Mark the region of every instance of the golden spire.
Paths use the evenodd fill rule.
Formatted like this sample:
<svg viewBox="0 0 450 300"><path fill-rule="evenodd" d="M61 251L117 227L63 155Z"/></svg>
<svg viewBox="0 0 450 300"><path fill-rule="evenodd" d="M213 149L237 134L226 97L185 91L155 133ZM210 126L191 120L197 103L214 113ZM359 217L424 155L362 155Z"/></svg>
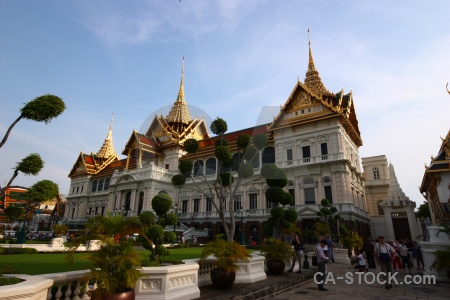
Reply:
<svg viewBox="0 0 450 300"><path fill-rule="evenodd" d="M112 114L112 118L111 118L109 130L104 142L101 148L98 152L96 157L103 159L107 159L112 156L117 156L117 155L114 149L112 137L112 130L113 120L114 114Z"/></svg>
<svg viewBox="0 0 450 300"><path fill-rule="evenodd" d="M306 74L305 81L305 85L317 96L321 98L324 94L329 94L329 92L325 87L322 82L318 72L315 67L312 54L310 38L310 31L308 27L308 37L309 57L308 68Z"/></svg>
<svg viewBox="0 0 450 300"><path fill-rule="evenodd" d="M185 100L184 89L184 57L183 55L182 62L182 73L180 87L177 99L174 104L171 110L167 116L167 121L170 123L180 123L187 124L192 120Z"/></svg>

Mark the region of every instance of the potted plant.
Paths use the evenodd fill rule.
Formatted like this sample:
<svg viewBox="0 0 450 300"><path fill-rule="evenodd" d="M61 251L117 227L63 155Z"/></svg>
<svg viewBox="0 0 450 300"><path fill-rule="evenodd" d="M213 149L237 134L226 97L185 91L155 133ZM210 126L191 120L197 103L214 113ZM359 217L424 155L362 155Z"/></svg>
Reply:
<svg viewBox="0 0 450 300"><path fill-rule="evenodd" d="M434 268L438 272L445 270L446 270L448 278L450 279L450 247L447 246L446 249L438 250L437 249L434 253L435 257L435 260L431 266L431 268Z"/></svg>
<svg viewBox="0 0 450 300"><path fill-rule="evenodd" d="M213 286L220 289L226 289L231 287L235 281L236 273L239 267L236 263L239 261L249 261L249 257L251 256L246 248L233 241L226 241L223 239L223 235L217 235L214 241L208 243L203 250L201 256L199 263L203 264L209 256L214 255L216 267L210 271L210 276Z"/></svg>
<svg viewBox="0 0 450 300"><path fill-rule="evenodd" d="M142 276L141 263L141 254L134 249L134 240L125 238L133 233L138 233L142 236L141 224L138 218L133 217L113 216L98 216L89 219L85 226L85 234L78 237L73 241L67 244L71 250L68 255L68 259L70 263L74 251L80 246L88 241L98 240L100 244L99 250L90 253L84 259L92 261L90 279L94 282L96 282L98 287L92 293L91 300L135 300L134 288L138 279Z"/></svg>
<svg viewBox="0 0 450 300"><path fill-rule="evenodd" d="M105 241L98 251L94 251L85 258L92 261L90 276L93 282L97 282L98 288L93 291L91 298L93 300L106 300L112 299L131 300L135 298L134 288L137 280L142 276L141 265L141 255L135 250L134 245L130 240L116 242L113 238Z"/></svg>
<svg viewBox="0 0 450 300"><path fill-rule="evenodd" d="M266 259L267 268L269 273L275 275L279 275L283 273L285 268L285 261L289 260L292 257L293 253L291 246L289 243L276 239L272 238L264 245L261 252L262 252Z"/></svg>

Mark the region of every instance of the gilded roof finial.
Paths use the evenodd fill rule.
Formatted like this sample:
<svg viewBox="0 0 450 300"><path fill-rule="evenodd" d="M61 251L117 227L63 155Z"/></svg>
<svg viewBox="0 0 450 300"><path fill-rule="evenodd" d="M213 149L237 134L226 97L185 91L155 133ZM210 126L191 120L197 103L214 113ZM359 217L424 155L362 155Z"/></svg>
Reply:
<svg viewBox="0 0 450 300"><path fill-rule="evenodd" d="M311 45L310 38L310 31L309 27L307 31L308 33L308 42L309 52L309 56L308 71L316 71L312 55Z"/></svg>
<svg viewBox="0 0 450 300"><path fill-rule="evenodd" d="M180 87L177 99L174 104L174 105L171 110L167 116L167 121L170 123L174 122L176 123L180 123L187 124L192 120L185 100L184 89L184 57L183 55L182 62L182 70Z"/></svg>
<svg viewBox="0 0 450 300"><path fill-rule="evenodd" d="M110 125L107 136L105 139L103 144L100 150L98 151L97 156L98 157L103 159L107 159L112 156L117 156L117 155L114 149L112 137L112 128L114 116L114 112L111 118Z"/></svg>
<svg viewBox="0 0 450 300"><path fill-rule="evenodd" d="M310 40L310 29L308 28L308 37L309 57L308 68L306 74L305 81L305 85L317 96L321 98L324 94L329 94L329 92L325 87L322 82L320 78L319 73L316 69L314 63L312 55L311 43Z"/></svg>

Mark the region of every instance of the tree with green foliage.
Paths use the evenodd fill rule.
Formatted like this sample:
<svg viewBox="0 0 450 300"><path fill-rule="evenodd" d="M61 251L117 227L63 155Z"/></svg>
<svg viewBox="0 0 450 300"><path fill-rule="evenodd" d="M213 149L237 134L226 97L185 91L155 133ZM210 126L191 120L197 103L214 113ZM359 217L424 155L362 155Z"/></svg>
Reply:
<svg viewBox="0 0 450 300"><path fill-rule="evenodd" d="M6 218L7 222L9 222L11 223L22 218L24 214L24 210L22 207L11 205L10 205L4 209L4 211Z"/></svg>
<svg viewBox="0 0 450 300"><path fill-rule="evenodd" d="M22 161L18 162L14 170L13 175L9 181L4 187L0 189L0 198L4 197L8 188L12 187L16 187L25 188L18 186L11 186L14 179L18 176L19 172L23 173L25 175L32 175L36 176L40 172L44 166L44 162L41 158L39 154L33 153L22 159Z"/></svg>
<svg viewBox="0 0 450 300"><path fill-rule="evenodd" d="M164 256L168 253L166 248L162 245L165 243L172 243L176 241L176 234L173 232L165 232L164 229L167 226L178 224L178 215L169 212L172 206L172 198L166 193L161 193L152 198L152 206L157 216L150 212L145 212L140 215L139 218L144 225L144 231L147 237L150 238L151 242L141 239L140 240L145 248L151 251L151 258L157 261L159 256Z"/></svg>
<svg viewBox="0 0 450 300"><path fill-rule="evenodd" d="M9 136L11 131L16 124L22 119L26 119L31 120L38 122L44 122L47 124L54 118L60 115L66 108L65 104L62 99L56 96L49 94L45 94L47 95L40 96L27 103L22 107L20 116L11 124L6 133L4 137L0 143L0 149L5 143Z"/></svg>
<svg viewBox="0 0 450 300"><path fill-rule="evenodd" d="M427 218L431 219L431 216L428 202L425 202L419 206L417 211L415 213L416 218L422 219L421 218L425 219Z"/></svg>
<svg viewBox="0 0 450 300"><path fill-rule="evenodd" d="M286 206L290 206L293 202L293 198L291 194L282 189L288 184L287 176L284 171L272 163L264 165L261 170L261 174L266 180L266 182L269 187L265 192L266 200L272 203L271 216L264 228L264 235L271 236L276 239L280 239L282 234L283 229L287 230L293 227L297 221L298 215L294 209L286 209Z"/></svg>
<svg viewBox="0 0 450 300"><path fill-rule="evenodd" d="M223 136L228 129L226 121L220 118L216 118L211 124L210 129L218 137L215 143L215 157L217 158L219 175L213 180L207 180L203 164L200 164L198 154L199 144L197 140L193 139L187 139L184 143L184 149L194 160L188 159L181 159L179 163L179 170L181 174L173 176L172 183L176 186L182 186L185 182L185 178L190 178L192 182L196 186L195 190L204 195L204 197L210 201L217 212L221 221L227 241L232 241L235 233L235 215L234 200L236 193L243 181L248 179L254 174L252 163L258 155L261 150L265 148L268 141L267 135L259 134L252 137L247 134L241 134L236 139L237 152L238 156L236 162L233 158L229 143ZM199 167L199 174L192 174L194 161L198 163ZM237 180L233 175L233 169L237 171ZM199 183L200 179L204 186L200 187Z"/></svg>
<svg viewBox="0 0 450 300"><path fill-rule="evenodd" d="M326 226L321 226L317 225L316 228L318 230L317 235L330 235L330 238L335 240L339 239L337 227L338 221L341 220L341 217L336 207L335 207L326 199L321 199L321 206L317 214L316 223L320 223ZM318 228L323 228L325 227L327 228L326 233L319 232Z"/></svg>

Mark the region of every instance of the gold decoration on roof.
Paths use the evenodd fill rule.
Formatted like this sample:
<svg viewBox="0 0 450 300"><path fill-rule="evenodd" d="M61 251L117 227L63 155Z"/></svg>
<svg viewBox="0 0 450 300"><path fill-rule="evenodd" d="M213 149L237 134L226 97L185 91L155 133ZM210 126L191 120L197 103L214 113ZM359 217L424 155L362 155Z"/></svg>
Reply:
<svg viewBox="0 0 450 300"><path fill-rule="evenodd" d="M182 75L181 80L180 87L177 99L174 103L174 104L171 110L167 116L167 121L170 123L175 123L188 124L192 119L185 100L184 89L184 58L183 56L182 67Z"/></svg>
<svg viewBox="0 0 450 300"><path fill-rule="evenodd" d="M110 126L107 136L101 148L98 152L97 154L97 158L104 160L105 160L113 156L117 157L117 155L114 149L112 137L112 133L113 115L111 119Z"/></svg>
<svg viewBox="0 0 450 300"><path fill-rule="evenodd" d="M304 82L307 87L316 95L320 98L324 95L326 94L330 94L330 93L325 87L320 78L319 73L316 69L313 58L312 53L309 33L310 31L308 28L308 35L309 55L309 59L308 68Z"/></svg>

